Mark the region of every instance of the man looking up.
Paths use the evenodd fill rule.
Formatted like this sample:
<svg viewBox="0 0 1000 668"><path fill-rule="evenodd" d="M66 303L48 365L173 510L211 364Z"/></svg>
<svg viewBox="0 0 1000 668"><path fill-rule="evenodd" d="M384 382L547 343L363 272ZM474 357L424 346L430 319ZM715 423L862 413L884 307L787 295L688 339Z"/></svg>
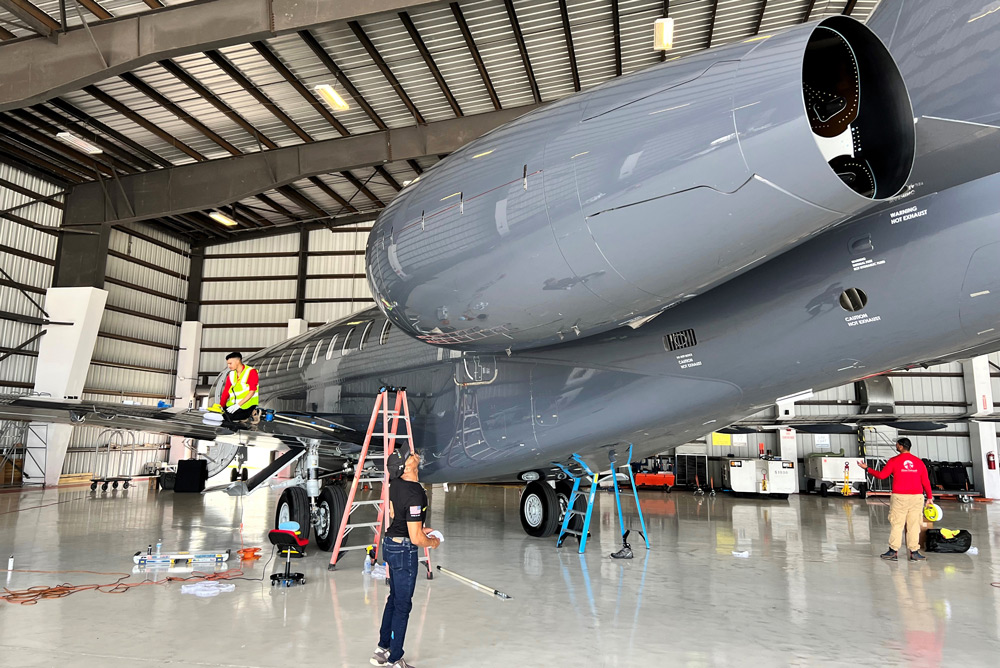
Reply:
<svg viewBox="0 0 1000 668"><path fill-rule="evenodd" d="M899 438L896 444L897 456L890 458L882 470L870 469L865 461L858 461L860 467L867 470L873 477L884 480L891 475L893 477L889 516L890 525L889 550L881 555L882 559L896 561L898 550L901 546L903 530L905 524L907 544L911 561L920 561L926 558L919 553L919 536L921 512L924 506L933 504L933 496L926 467L922 461L910 453L911 443L909 438Z"/></svg>
<svg viewBox="0 0 1000 668"><path fill-rule="evenodd" d="M251 417L254 409L259 404L259 394L258 390L259 378L257 370L243 363L241 352L233 352L225 357L229 371L221 394L220 403L225 409L228 419L232 421L241 421Z"/></svg>

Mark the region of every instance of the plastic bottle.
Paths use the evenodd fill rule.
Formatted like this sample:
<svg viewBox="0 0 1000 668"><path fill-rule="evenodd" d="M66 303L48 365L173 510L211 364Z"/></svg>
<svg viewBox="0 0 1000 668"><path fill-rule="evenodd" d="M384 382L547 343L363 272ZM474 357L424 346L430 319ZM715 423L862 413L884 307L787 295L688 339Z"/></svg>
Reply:
<svg viewBox="0 0 1000 668"><path fill-rule="evenodd" d="M12 571L14 568L14 556L10 555L8 562L8 571Z"/></svg>
<svg viewBox="0 0 1000 668"><path fill-rule="evenodd" d="M160 538L157 543L156 546L156 554L158 557L161 553L162 543L162 538Z"/></svg>
<svg viewBox="0 0 1000 668"><path fill-rule="evenodd" d="M372 572L371 558L366 555L364 560L363 573L368 574Z"/></svg>

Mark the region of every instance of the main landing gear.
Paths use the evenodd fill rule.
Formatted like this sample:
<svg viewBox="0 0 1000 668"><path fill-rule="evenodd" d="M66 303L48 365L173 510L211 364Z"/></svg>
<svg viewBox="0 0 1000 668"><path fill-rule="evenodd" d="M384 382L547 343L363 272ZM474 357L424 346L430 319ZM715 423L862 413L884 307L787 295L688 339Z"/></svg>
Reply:
<svg viewBox="0 0 1000 668"><path fill-rule="evenodd" d="M551 484L545 481L533 481L528 483L522 493L519 506L519 513L522 527L526 534L533 537L548 537L555 534L560 527L567 509L573 485L564 479ZM582 523L579 517L574 517L570 526L578 531ZM576 504L578 510L585 510L585 502L581 497Z"/></svg>

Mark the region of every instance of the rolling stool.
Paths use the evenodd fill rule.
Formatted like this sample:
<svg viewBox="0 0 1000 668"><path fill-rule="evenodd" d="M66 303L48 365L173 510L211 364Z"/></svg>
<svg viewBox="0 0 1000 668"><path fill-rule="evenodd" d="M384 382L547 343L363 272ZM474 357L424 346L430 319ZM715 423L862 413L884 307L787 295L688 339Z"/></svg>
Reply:
<svg viewBox="0 0 1000 668"><path fill-rule="evenodd" d="M287 587L296 584L306 584L304 574L290 572L290 561L293 555L298 557L305 555L304 548L308 543L308 539L302 539L299 534L299 524L295 522L287 522L281 524L279 529L269 531L268 537L271 544L284 551L286 558L286 565L283 573L275 573L271 575L272 586L278 585Z"/></svg>

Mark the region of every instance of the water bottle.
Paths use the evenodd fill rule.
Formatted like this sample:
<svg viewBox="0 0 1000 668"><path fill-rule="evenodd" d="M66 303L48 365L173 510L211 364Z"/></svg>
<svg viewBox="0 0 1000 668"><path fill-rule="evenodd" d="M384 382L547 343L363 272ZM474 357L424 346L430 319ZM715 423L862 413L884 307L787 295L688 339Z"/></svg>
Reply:
<svg viewBox="0 0 1000 668"><path fill-rule="evenodd" d="M162 542L162 538L160 538L157 543L156 546L156 554L158 557L161 553Z"/></svg>
<svg viewBox="0 0 1000 668"><path fill-rule="evenodd" d="M14 568L14 556L10 555L8 562L8 571L12 571Z"/></svg>

